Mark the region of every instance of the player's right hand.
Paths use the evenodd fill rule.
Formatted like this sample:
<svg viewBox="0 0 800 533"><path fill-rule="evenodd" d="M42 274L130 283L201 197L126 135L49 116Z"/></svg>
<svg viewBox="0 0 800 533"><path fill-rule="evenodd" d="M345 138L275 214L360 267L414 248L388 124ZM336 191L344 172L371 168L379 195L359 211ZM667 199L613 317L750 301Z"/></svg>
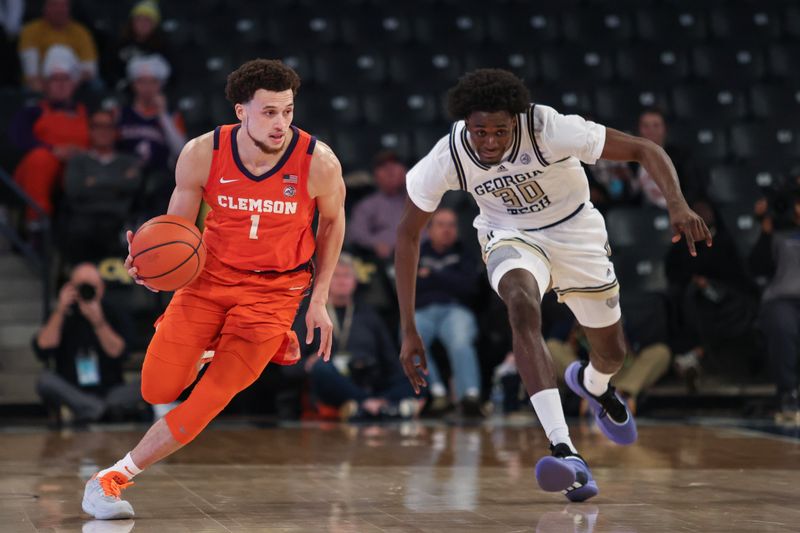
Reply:
<svg viewBox="0 0 800 533"><path fill-rule="evenodd" d="M147 285L138 275L138 269L133 264L133 259L130 252L131 243L134 235L132 231L128 230L126 234L128 245L128 255L125 261L124 265L129 275L136 283L145 287L152 292L156 293L160 291Z"/></svg>
<svg viewBox="0 0 800 533"><path fill-rule="evenodd" d="M72 283L66 283L61 289L59 293L58 304L57 303L58 308L61 312L65 312L77 299L78 294L76 289Z"/></svg>
<svg viewBox="0 0 800 533"><path fill-rule="evenodd" d="M404 334L400 354L400 360L403 370L410 382L416 394L420 394L420 388L428 385L422 374L428 375L427 364L425 350L423 342L420 336L417 332Z"/></svg>

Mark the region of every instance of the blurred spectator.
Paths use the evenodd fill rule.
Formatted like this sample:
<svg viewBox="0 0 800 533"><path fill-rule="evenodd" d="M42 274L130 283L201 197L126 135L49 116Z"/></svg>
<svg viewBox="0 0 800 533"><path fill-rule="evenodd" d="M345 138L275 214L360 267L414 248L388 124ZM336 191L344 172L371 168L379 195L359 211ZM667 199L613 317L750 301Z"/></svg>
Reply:
<svg viewBox="0 0 800 533"><path fill-rule="evenodd" d="M683 149L668 142L668 132L664 114L658 109L648 109L640 114L638 125L638 134L664 148L675 166L683 193L690 202L698 197L697 193L702 184L696 183L696 177L691 164L691 158ZM641 165L633 165L634 177L631 189L634 194L641 194L642 205L652 205L666 210L666 201L660 189L654 180Z"/></svg>
<svg viewBox="0 0 800 533"><path fill-rule="evenodd" d="M773 374L777 387L780 410L776 417L778 421L800 424L800 404L798 400L798 389L797 362L800 355L800 193L794 190L787 214L776 212L767 200L762 199L757 202L755 210L757 216L761 218L762 233L750 256L751 269L755 275L766 277L769 281L763 294L761 313L759 319L761 329L765 336Z"/></svg>
<svg viewBox="0 0 800 533"><path fill-rule="evenodd" d="M374 310L367 305L354 299L357 281L352 257L343 253L336 267L330 287L328 309L334 327L331 361L327 363L318 359L319 333L315 335L314 342L310 345L302 344L304 353L303 366L310 376L312 394L321 403L338 408L344 418L377 418L400 415L406 417L414 415L416 411L416 401L409 401L414 399L414 393L399 364L397 348L386 326ZM298 336L304 340L306 333L302 324Z"/></svg>
<svg viewBox="0 0 800 533"><path fill-rule="evenodd" d="M388 259L392 255L396 242L396 229L401 219L406 199L405 182L406 166L393 151L386 151L376 154L373 165L373 173L378 190L367 196L354 207L348 228L347 242L372 252L380 259Z"/></svg>
<svg viewBox="0 0 800 533"><path fill-rule="evenodd" d="M15 171L14 178L27 193L51 216L54 212L53 194L60 190L64 164L81 151L87 148L89 143L88 117L85 107L73 100L78 77L78 66L76 57L69 48L57 44L48 51L43 65L44 85L44 95L41 101L20 111L12 122L10 137L25 154ZM35 221L37 217L29 208L27 216L29 222Z"/></svg>
<svg viewBox="0 0 800 533"><path fill-rule="evenodd" d="M700 370L700 361L709 350L719 346L727 340L751 331L756 313L755 290L733 239L708 201L700 200L692 203L692 208L701 216L711 232L714 240L711 248L701 245L697 246L697 256L693 257L686 252L686 246L682 241L672 245L666 257L666 274L669 281L673 306L679 317L679 339L676 344L682 349L688 348L687 352L675 357L676 369L691 382ZM732 358L725 364L734 366Z"/></svg>
<svg viewBox="0 0 800 533"><path fill-rule="evenodd" d="M150 213L164 213L174 184L171 172L181 150L186 142L186 137L182 119L179 114L168 110L166 98L162 91L163 85L169 77L171 69L165 59L158 55L135 57L128 63L127 72L133 92L133 102L121 109L119 120L119 137L118 148L122 151L136 156L141 160L146 188L144 202Z"/></svg>
<svg viewBox="0 0 800 533"><path fill-rule="evenodd" d="M475 343L478 331L476 317L468 305L475 294L480 276L480 270L474 259L464 253L458 237L458 224L455 212L447 208L439 208L432 217L428 229L428 239L421 246L417 284L415 317L417 326L426 348L428 368L428 380L433 401L432 408L434 412L443 410L447 404L447 391L431 352L432 344L437 340L445 347L455 385L455 395L464 416L481 416L481 380Z"/></svg>
<svg viewBox="0 0 800 533"><path fill-rule="evenodd" d="M25 0L2 0L0 4L0 64L3 68L0 72L0 85L19 85L19 59L16 50L16 43L20 30L25 7Z"/></svg>
<svg viewBox="0 0 800 533"><path fill-rule="evenodd" d="M74 414L76 422L96 421L105 415L113 419L138 408L142 402L139 382L124 383L122 364L127 354L127 348L131 330L129 317L103 300L104 284L96 267L88 262L75 267L68 282L61 289L56 309L33 340L33 349L47 367L40 376L37 387L41 398L51 406L67 406Z"/></svg>
<svg viewBox="0 0 800 533"><path fill-rule="evenodd" d="M45 0L41 17L25 24L21 33L18 47L25 83L28 88L38 92L44 90L44 83L41 76L42 62L50 48L55 45L62 45L71 49L79 60L79 80L84 81L93 80L97 75L97 50L93 39L87 28L70 17L70 0Z"/></svg>
<svg viewBox="0 0 800 533"><path fill-rule="evenodd" d="M115 145L117 135L114 117L111 111L100 110L92 114L90 122L90 132L91 144L88 152L73 157L66 166L63 208L63 235L60 241L62 253L67 263L74 264L85 261L96 261L124 252L122 233L141 183L139 160L133 156L116 152Z"/></svg>
<svg viewBox="0 0 800 533"><path fill-rule="evenodd" d="M144 0L137 3L130 12L130 16L118 41L104 63L103 74L111 86L121 89L126 80L128 63L135 58L157 54L168 60L170 56L165 38L160 26L161 16L158 2L151 0Z"/></svg>
<svg viewBox="0 0 800 533"><path fill-rule="evenodd" d="M634 191L634 177L630 167L627 163L601 159L594 165L584 165L590 185L590 199L593 205L603 212L610 208L633 203L637 195Z"/></svg>
<svg viewBox="0 0 800 533"><path fill-rule="evenodd" d="M626 400L631 410L635 412L637 398L656 383L666 374L670 365L671 353L665 338L643 339L642 343L628 336L635 333L626 330L627 354L622 369L612 378L611 383ZM556 338L549 338L546 342L554 362L557 377L563 384L563 377L568 365L580 358L588 358L590 347L582 327L574 321L574 326L567 339L563 341ZM582 412L586 410L584 405Z"/></svg>

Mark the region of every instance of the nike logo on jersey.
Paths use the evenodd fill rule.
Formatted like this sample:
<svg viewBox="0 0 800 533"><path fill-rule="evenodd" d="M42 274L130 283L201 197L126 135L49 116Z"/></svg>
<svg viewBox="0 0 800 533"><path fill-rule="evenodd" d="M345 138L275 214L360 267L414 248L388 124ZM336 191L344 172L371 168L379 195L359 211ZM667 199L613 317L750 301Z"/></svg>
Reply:
<svg viewBox="0 0 800 533"><path fill-rule="evenodd" d="M220 177L219 183L221 184L225 184L235 182L239 180L237 179L233 179L227 180L223 178L225 177Z"/></svg>

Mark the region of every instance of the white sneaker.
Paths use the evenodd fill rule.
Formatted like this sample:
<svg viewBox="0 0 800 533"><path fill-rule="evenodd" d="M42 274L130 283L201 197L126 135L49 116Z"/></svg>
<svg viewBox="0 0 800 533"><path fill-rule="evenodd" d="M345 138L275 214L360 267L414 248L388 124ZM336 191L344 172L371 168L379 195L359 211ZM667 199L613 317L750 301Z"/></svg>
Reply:
<svg viewBox="0 0 800 533"><path fill-rule="evenodd" d="M127 519L134 517L134 511L130 503L120 498L121 491L133 484L121 473L112 471L99 478L96 473L86 484L81 508L88 514L100 520Z"/></svg>

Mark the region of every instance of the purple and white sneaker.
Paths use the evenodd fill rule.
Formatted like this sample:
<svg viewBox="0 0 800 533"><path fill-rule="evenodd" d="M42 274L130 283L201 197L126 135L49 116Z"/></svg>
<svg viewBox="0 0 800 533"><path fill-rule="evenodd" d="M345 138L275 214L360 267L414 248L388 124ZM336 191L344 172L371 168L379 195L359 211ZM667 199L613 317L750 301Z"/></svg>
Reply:
<svg viewBox="0 0 800 533"><path fill-rule="evenodd" d="M637 432L636 423L626 404L615 392L615 388L609 385L607 391L600 396L593 395L585 388L583 378L585 369L588 363L576 361L569 365L565 373L565 381L572 391L588 401L600 429L604 435L617 444L626 445L634 443L637 439Z"/></svg>
<svg viewBox="0 0 800 533"><path fill-rule="evenodd" d="M561 492L572 502L582 502L598 494L599 490L587 464L581 456L571 451L567 444L561 443L551 447L551 456L544 457L537 462L535 469L537 481L542 489L549 492Z"/></svg>

